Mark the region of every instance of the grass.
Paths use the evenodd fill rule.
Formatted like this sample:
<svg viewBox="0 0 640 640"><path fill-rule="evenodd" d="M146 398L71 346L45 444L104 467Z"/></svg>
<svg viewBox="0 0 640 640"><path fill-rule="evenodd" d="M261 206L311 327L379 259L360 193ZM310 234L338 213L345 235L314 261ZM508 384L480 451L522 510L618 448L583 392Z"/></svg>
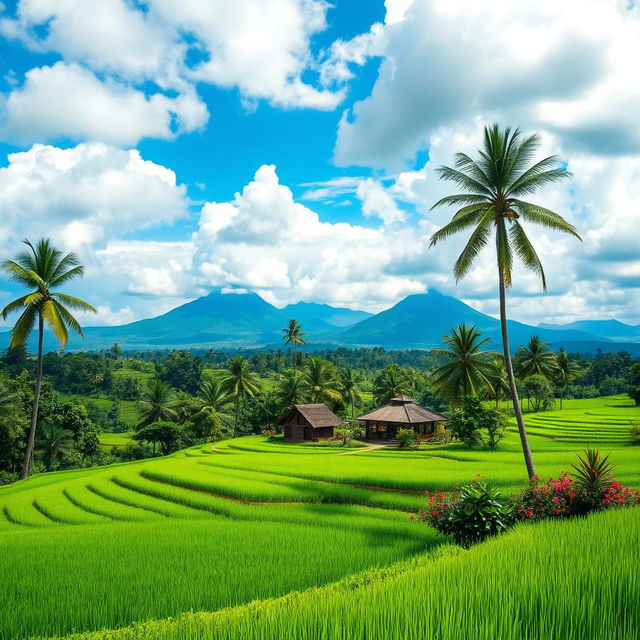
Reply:
<svg viewBox="0 0 640 640"><path fill-rule="evenodd" d="M99 437L100 445L106 449L122 447L132 444L135 442L131 437L136 431L129 431L120 433L102 432Z"/></svg>
<svg viewBox="0 0 640 640"><path fill-rule="evenodd" d="M509 432L496 451L468 450L458 444L430 445L419 451L352 449L307 446L254 436L194 447L163 458L39 475L0 489L0 570L5 580L0 596L0 639L64 634L145 624L94 638L344 638L375 637L628 638L637 625L638 578L630 575L630 556L638 557L638 511L605 514L586 520L525 526L464 553L450 549L434 559L423 554L443 542L434 532L408 518L424 504L423 489L446 489L480 474L506 491L515 491L527 481L517 434ZM608 453L622 483L640 487L640 447L631 445L624 425L640 416L640 409L621 396L591 401L567 401L565 410L526 415L537 471L543 479L566 468L584 446L596 446ZM115 447L127 434L103 434ZM185 611L222 611L181 616ZM366 577L344 578L367 569ZM587 635L577 635L581 623Z"/></svg>
<svg viewBox="0 0 640 640"><path fill-rule="evenodd" d="M362 574L327 586L217 612L185 615L175 620L162 620L110 633L90 633L75 640L209 640L239 638L246 640L277 640L281 638L339 638L343 640L366 638L472 638L479 640L535 638L573 640L635 640L640 632L640 578L637 571L637 554L640 547L640 509L602 513L569 522L550 521L532 525L520 525L515 530L465 551L449 547L388 569Z"/></svg>

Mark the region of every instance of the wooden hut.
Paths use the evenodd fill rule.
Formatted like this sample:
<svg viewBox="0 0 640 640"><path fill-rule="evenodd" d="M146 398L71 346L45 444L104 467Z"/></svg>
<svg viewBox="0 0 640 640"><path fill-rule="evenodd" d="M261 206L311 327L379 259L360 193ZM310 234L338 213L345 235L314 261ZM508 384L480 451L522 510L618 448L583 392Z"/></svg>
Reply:
<svg viewBox="0 0 640 640"><path fill-rule="evenodd" d="M288 441L312 441L332 438L334 434L334 427L339 425L342 421L324 404L295 404L289 412L276 423L283 427L284 439Z"/></svg>
<svg viewBox="0 0 640 640"><path fill-rule="evenodd" d="M365 422L366 439L382 439L389 440L393 439L400 428L412 428L419 436L428 437L436 432L437 424L447 421L444 416L433 412L416 404L414 400L406 395L391 398L389 404L357 417L357 420Z"/></svg>

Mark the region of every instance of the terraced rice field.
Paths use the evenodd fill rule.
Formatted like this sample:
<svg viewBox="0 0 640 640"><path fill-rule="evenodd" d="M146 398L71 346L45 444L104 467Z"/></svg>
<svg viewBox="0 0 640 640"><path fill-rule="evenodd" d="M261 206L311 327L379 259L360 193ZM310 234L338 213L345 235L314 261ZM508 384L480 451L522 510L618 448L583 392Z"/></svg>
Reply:
<svg viewBox="0 0 640 640"><path fill-rule="evenodd" d="M567 534L568 523L544 523L535 532L528 526L468 552L448 551L439 559L415 560L444 542L431 530L410 520L409 514L422 508L424 489L445 489L481 474L508 492L527 482L517 436L510 432L497 451L466 450L458 444L435 446L416 452L368 448L345 450L290 444L254 436L191 448L168 457L101 468L43 474L0 490L0 568L6 585L0 592L0 638L44 637L118 628L149 620L163 620L104 638L261 638L460 637L444 633L466 623L483 631L466 637L519 638L513 616L531 629L530 637L577 638L578 623L592 625L593 638L627 638L637 618L628 594L637 594L638 574L629 571L630 554L638 557L638 513L603 514L605 527L583 520L584 532ZM576 451L589 444L610 453L618 478L627 485L640 486L640 448L623 438L619 426L640 412L622 397L567 403L566 411L530 416L547 421L531 439L539 475L546 477L568 469ZM520 586L531 598L525 608L509 586L523 571L511 577L514 557L534 576ZM558 415L586 423L584 441L564 440L572 434ZM370 578L352 578L341 586L322 586L364 570L371 570L401 563ZM441 602L441 598L414 597L423 593L447 593L447 616L426 602ZM163 619L189 611L215 611L232 606L227 613L194 615L172 623ZM313 595L289 596L293 605L269 599L314 587ZM477 607L465 610L464 599L477 582ZM564 603L551 618L543 616L544 601ZM618 618L623 604L628 612L613 635L602 635ZM559 597L556 588L589 595L588 599ZM317 630L309 635L282 635L287 628ZM241 608L254 599L267 599L261 604ZM600 597L618 602L602 608ZM593 571L610 568L600 579ZM381 624L393 631L380 636ZM578 534L581 546L571 552ZM613 569L621 579L612 582Z"/></svg>

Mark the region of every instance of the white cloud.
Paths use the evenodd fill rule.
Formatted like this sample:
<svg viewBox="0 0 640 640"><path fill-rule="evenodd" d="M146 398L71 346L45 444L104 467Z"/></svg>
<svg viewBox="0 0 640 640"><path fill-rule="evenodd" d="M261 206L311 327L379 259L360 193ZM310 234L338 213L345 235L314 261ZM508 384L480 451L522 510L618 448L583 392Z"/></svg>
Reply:
<svg viewBox="0 0 640 640"><path fill-rule="evenodd" d="M357 195L362 204L362 211L365 216L374 216L379 218L386 224L391 224L404 221L406 218L406 214L400 210L390 193L378 182L370 177L358 184Z"/></svg>
<svg viewBox="0 0 640 640"><path fill-rule="evenodd" d="M301 300L310 300L379 310L409 294L424 291L425 287L420 280L385 272L386 268L400 255L412 247L417 251L425 239L410 229L370 228L344 223L333 224L321 221L315 212L295 201L289 188L280 184L274 165L262 165L253 179L230 203L208 203L203 207L199 230L194 236L195 245L194 267L201 286L233 286L255 290L272 303L281 304Z"/></svg>
<svg viewBox="0 0 640 640"><path fill-rule="evenodd" d="M135 144L144 137L171 138L178 133L198 129L206 123L209 115L205 106L193 93L182 94L176 98L169 98L163 94L156 93L148 97L142 92L122 85L113 80L101 81L91 72L73 63L69 65L59 62L50 67L33 68L27 73L24 85L9 94L1 111L0 135L3 139L25 144L62 138L99 141L124 146Z"/></svg>
<svg viewBox="0 0 640 640"><path fill-rule="evenodd" d="M117 310L113 310L109 305L98 305L95 316L86 314L82 320L82 324L90 324L91 326L106 325L121 325L129 323L139 319L136 313L128 305Z"/></svg>
<svg viewBox="0 0 640 640"><path fill-rule="evenodd" d="M170 223L187 214L187 201L185 187L177 184L174 172L160 165L144 160L137 151L124 151L93 143L66 149L43 145L35 145L27 151L8 155L8 166L0 168L0 245L5 252L24 236L49 235L63 247L83 250L109 238L118 237L138 229Z"/></svg>
<svg viewBox="0 0 640 640"><path fill-rule="evenodd" d="M196 93L196 84L203 83L238 89L247 107L262 99L284 108L332 109L344 98L344 90L324 88L319 80L319 70L310 48L311 36L325 29L328 3L322 0L213 0L204 3L199 0L149 0L142 6L122 0L19 0L16 17L0 19L0 34L20 41L37 52L56 52L63 60L50 67L35 68L26 73L24 83L0 99L6 106L0 134L4 139L20 143L62 139L99 141L127 146L147 137L167 138L201 128L208 121L208 110ZM149 95L149 85L160 88Z"/></svg>
<svg viewBox="0 0 640 640"><path fill-rule="evenodd" d="M634 115L640 109L640 89L633 80L640 63L640 14L637 7L615 0L541 0L535 3L519 0L462 0L455 2L416 0L412 3L391 3L387 10L396 12L377 39L383 44L383 59L372 94L343 115L334 154L339 165L398 166L430 144L431 137L440 130L477 117L487 121L495 118L558 133L565 147L614 154L640 150L640 126Z"/></svg>

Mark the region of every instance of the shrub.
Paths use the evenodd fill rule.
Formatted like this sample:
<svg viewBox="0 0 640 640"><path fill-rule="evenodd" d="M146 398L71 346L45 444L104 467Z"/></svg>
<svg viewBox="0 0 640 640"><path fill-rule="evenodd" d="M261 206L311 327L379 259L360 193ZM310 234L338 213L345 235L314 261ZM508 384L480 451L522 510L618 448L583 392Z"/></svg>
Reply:
<svg viewBox="0 0 640 640"><path fill-rule="evenodd" d="M399 443L400 448L413 449L418 449L419 445L419 440L418 436L413 429L409 428L403 428L398 431L397 436Z"/></svg>
<svg viewBox="0 0 640 640"><path fill-rule="evenodd" d="M471 396L466 396L462 409L457 409L452 412L447 423L447 428L453 437L463 441L467 446L471 447L482 444L493 450L504 435L508 422L507 414L497 409L485 407L479 399Z"/></svg>
<svg viewBox="0 0 640 640"><path fill-rule="evenodd" d="M13 473L8 471L0 470L0 486L10 484L17 481L19 478L19 473Z"/></svg>
<svg viewBox="0 0 640 640"><path fill-rule="evenodd" d="M631 427L629 431L629 434L631 438L634 443L640 443L640 427L638 423L632 422L631 423Z"/></svg>
<svg viewBox="0 0 640 640"><path fill-rule="evenodd" d="M341 427L334 430L334 438L342 441L343 446L346 446L353 440L354 436L353 429L346 427Z"/></svg>
<svg viewBox="0 0 640 640"><path fill-rule="evenodd" d="M537 412L546 410L551 407L554 401L554 393L552 385L547 378L539 374L535 374L526 378L523 383L522 388L523 393L528 400L530 407L533 412Z"/></svg>
<svg viewBox="0 0 640 640"><path fill-rule="evenodd" d="M276 435L276 430L272 428L268 428L270 429L263 429L261 432L262 435L266 437L271 437Z"/></svg>
<svg viewBox="0 0 640 640"><path fill-rule="evenodd" d="M436 529L440 534L452 536L457 544L468 546L505 530L512 524L512 510L508 499L504 497L497 488L489 486L480 479L456 489L448 496L443 492L436 494L425 493L428 497L428 507L418 518Z"/></svg>

